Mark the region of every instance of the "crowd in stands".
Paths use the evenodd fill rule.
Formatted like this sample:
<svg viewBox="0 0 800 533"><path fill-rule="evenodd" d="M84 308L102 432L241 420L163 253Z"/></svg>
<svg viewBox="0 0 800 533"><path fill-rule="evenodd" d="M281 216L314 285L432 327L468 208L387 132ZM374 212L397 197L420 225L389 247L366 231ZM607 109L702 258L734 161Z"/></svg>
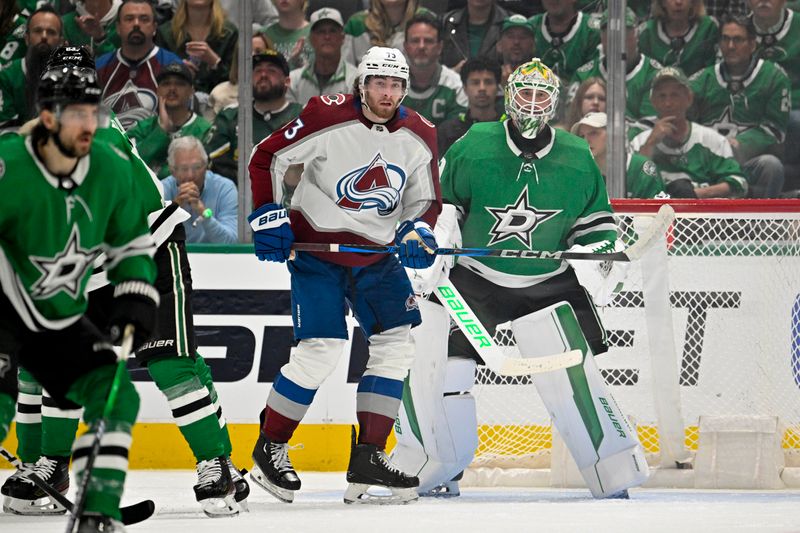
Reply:
<svg viewBox="0 0 800 533"><path fill-rule="evenodd" d="M138 152L174 197L202 217L199 207L219 203L204 196L203 187L231 195L231 188L219 186L219 178L237 187L238 135L238 12L244 1L250 1L254 23L245 30L252 40L252 115L254 144L296 117L312 96L351 92L360 58L373 45L397 47L407 55L411 81L405 103L437 126L440 156L475 122L504 120L503 88L510 71L534 56L542 59L562 80L557 126L587 140L603 173L605 165L608 18L605 0L15 0L0 5L0 133L15 133L36 115L32 99L45 61L58 44L82 45L92 51L106 104L135 144ZM800 0L628 0L624 20L626 28L626 139L628 147L628 197L797 197L800 189L800 23ZM200 241L235 242L225 225L190 232ZM197 189L188 202L187 182ZM196 143L175 143L183 137L196 138Z"/></svg>

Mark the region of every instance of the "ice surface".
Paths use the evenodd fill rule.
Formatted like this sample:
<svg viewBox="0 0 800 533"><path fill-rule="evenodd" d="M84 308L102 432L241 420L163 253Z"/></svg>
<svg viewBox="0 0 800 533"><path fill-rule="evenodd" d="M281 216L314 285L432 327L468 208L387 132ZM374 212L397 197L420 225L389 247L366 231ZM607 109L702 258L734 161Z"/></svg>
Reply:
<svg viewBox="0 0 800 533"><path fill-rule="evenodd" d="M148 498L156 501L156 514L145 522L127 527L129 532L243 533L267 531L341 533L371 532L386 533L449 533L478 532L482 533L543 531L548 532L734 532L743 531L776 532L800 531L800 491L705 491L646 489L633 490L629 501L612 500L594 501L586 490L498 488L464 488L461 497L449 499L426 499L404 506L347 506L341 502L346 483L343 473L322 473L300 472L303 487L292 504L281 504L258 487L251 485L250 511L234 518L211 519L202 514L191 492L196 474L192 471L151 471L133 470L129 475L124 503L131 503ZM0 513L0 532L62 532L66 524L66 517L25 517ZM1 470L0 482L11 474L12 470ZM68 497L75 498L72 489Z"/></svg>

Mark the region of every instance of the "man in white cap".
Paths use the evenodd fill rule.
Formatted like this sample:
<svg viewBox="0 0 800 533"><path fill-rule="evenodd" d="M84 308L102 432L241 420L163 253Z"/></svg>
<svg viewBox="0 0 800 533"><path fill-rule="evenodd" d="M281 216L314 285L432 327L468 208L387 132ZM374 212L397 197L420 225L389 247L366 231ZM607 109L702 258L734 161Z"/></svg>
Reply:
<svg viewBox="0 0 800 533"><path fill-rule="evenodd" d="M627 157L626 170L626 189L628 198L651 198L664 196L664 182L657 167L650 159L639 153L629 153ZM605 178L607 171L607 163L606 159L607 151L607 116L605 112L589 112L580 120L572 126L571 133L586 140L598 166Z"/></svg>
<svg viewBox="0 0 800 533"><path fill-rule="evenodd" d="M343 20L339 10L326 7L315 11L310 18L310 42L315 54L314 61L309 65L295 69L290 74L291 83L287 96L288 100L305 105L311 97L326 94L348 93L357 75L357 69L354 65L347 63L342 55L342 47L344 43Z"/></svg>

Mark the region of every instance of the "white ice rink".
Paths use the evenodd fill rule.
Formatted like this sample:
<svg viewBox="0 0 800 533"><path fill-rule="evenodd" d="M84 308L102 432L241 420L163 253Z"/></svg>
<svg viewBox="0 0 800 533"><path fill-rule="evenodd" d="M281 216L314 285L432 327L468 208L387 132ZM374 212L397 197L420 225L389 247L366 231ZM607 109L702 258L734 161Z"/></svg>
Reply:
<svg viewBox="0 0 800 533"><path fill-rule="evenodd" d="M800 491L703 491L640 489L632 491L629 501L594 501L585 490L497 488L465 488L458 499L427 499L405 506L343 505L342 496L346 484L343 473L301 473L303 487L292 504L281 504L251 483L250 511L234 518L210 519L203 515L193 497L194 471L135 471L130 473L124 502L131 503L148 498L156 501L156 513L149 520L127 528L129 532L240 533L275 531L291 533L317 532L328 533L347 532L407 533L518 532L703 532L800 532ZM0 513L0 532L62 532L67 524L64 517L25 517ZM11 474L11 470L1 470L0 482Z"/></svg>

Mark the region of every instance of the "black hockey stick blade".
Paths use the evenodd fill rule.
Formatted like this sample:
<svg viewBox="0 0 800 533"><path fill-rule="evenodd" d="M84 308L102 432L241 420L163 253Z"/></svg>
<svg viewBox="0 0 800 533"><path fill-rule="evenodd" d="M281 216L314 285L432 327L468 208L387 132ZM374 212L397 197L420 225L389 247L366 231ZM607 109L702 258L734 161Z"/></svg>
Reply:
<svg viewBox="0 0 800 533"><path fill-rule="evenodd" d="M143 521L149 518L154 514L155 508L154 501L147 499L129 506L120 507L121 518L124 525L132 525ZM35 474L29 474L27 477L39 488L67 509L71 514L74 510L74 504L67 498Z"/></svg>

